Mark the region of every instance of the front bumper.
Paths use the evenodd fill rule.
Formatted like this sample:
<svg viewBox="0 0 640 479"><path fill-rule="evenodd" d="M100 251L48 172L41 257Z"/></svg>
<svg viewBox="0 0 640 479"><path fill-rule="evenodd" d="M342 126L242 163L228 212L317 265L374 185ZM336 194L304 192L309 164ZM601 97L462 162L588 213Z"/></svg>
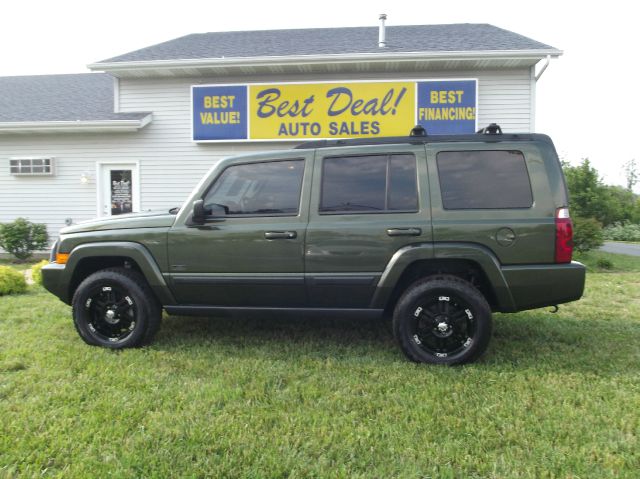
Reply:
<svg viewBox="0 0 640 479"><path fill-rule="evenodd" d="M68 283L64 280L65 264L50 263L42 268L42 276L43 286L50 292L69 305L70 301L68 287Z"/></svg>
<svg viewBox="0 0 640 479"><path fill-rule="evenodd" d="M580 262L574 262L566 264L502 266L502 272L514 301L516 310L518 311L556 305L573 301L580 299L584 291L586 268Z"/></svg>

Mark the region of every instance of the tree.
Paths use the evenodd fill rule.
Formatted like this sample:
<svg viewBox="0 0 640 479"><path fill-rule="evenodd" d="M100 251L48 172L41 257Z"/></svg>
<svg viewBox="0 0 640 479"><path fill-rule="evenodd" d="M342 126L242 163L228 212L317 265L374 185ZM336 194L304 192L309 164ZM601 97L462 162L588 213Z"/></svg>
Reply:
<svg viewBox="0 0 640 479"><path fill-rule="evenodd" d="M633 159L624 164L624 169L626 177L627 185L627 190L632 191L634 186L638 183L638 179L639 177L636 162L637 160Z"/></svg>
<svg viewBox="0 0 640 479"><path fill-rule="evenodd" d="M604 221L605 213L608 207L607 195L605 189L596 169L592 167L588 158L584 158L579 166L571 166L566 163L563 164L565 177L570 196L570 206L573 215L585 218L595 218L605 225L608 224Z"/></svg>

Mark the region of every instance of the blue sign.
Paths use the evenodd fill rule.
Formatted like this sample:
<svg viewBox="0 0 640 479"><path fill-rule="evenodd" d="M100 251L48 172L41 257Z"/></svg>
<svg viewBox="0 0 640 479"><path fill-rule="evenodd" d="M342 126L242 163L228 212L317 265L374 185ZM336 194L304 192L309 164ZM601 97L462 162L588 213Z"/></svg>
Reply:
<svg viewBox="0 0 640 479"><path fill-rule="evenodd" d="M193 113L193 139L197 141L206 140L246 140L248 136L247 95L247 85L233 85L231 86L193 86L192 91Z"/></svg>
<svg viewBox="0 0 640 479"><path fill-rule="evenodd" d="M422 81L417 84L417 122L424 127L429 135L448 134L467 134L476 132L476 124L477 84L476 80L441 80L437 81Z"/></svg>

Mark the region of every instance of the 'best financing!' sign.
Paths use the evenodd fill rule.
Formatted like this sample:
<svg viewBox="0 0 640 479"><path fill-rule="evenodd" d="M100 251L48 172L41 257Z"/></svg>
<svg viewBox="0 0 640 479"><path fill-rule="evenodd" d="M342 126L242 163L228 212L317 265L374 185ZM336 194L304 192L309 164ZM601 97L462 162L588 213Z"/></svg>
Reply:
<svg viewBox="0 0 640 479"><path fill-rule="evenodd" d="M276 140L405 136L417 124L422 125L429 134L462 134L476 132L477 102L477 80L459 80L391 81L226 85L192 86L193 118L193 140L198 141L263 141Z"/></svg>

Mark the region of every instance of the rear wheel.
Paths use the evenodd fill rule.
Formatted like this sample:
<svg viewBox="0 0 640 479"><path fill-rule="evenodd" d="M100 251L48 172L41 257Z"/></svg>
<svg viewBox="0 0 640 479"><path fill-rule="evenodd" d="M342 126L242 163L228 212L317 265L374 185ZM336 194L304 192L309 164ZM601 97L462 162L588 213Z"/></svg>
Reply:
<svg viewBox="0 0 640 479"><path fill-rule="evenodd" d="M393 325L394 335L405 355L413 361L418 362L453 365L471 362L485 352L490 340L492 328L492 320L490 307L484 297L472 284L457 277L448 275L438 275L421 280L411 285L401 297L394 310Z"/></svg>
<svg viewBox="0 0 640 479"><path fill-rule="evenodd" d="M149 343L159 328L161 317L161 308L143 276L135 271L123 268L111 268L96 272L86 278L78 287L73 298L73 318L76 329L86 343L116 349L140 346Z"/></svg>

